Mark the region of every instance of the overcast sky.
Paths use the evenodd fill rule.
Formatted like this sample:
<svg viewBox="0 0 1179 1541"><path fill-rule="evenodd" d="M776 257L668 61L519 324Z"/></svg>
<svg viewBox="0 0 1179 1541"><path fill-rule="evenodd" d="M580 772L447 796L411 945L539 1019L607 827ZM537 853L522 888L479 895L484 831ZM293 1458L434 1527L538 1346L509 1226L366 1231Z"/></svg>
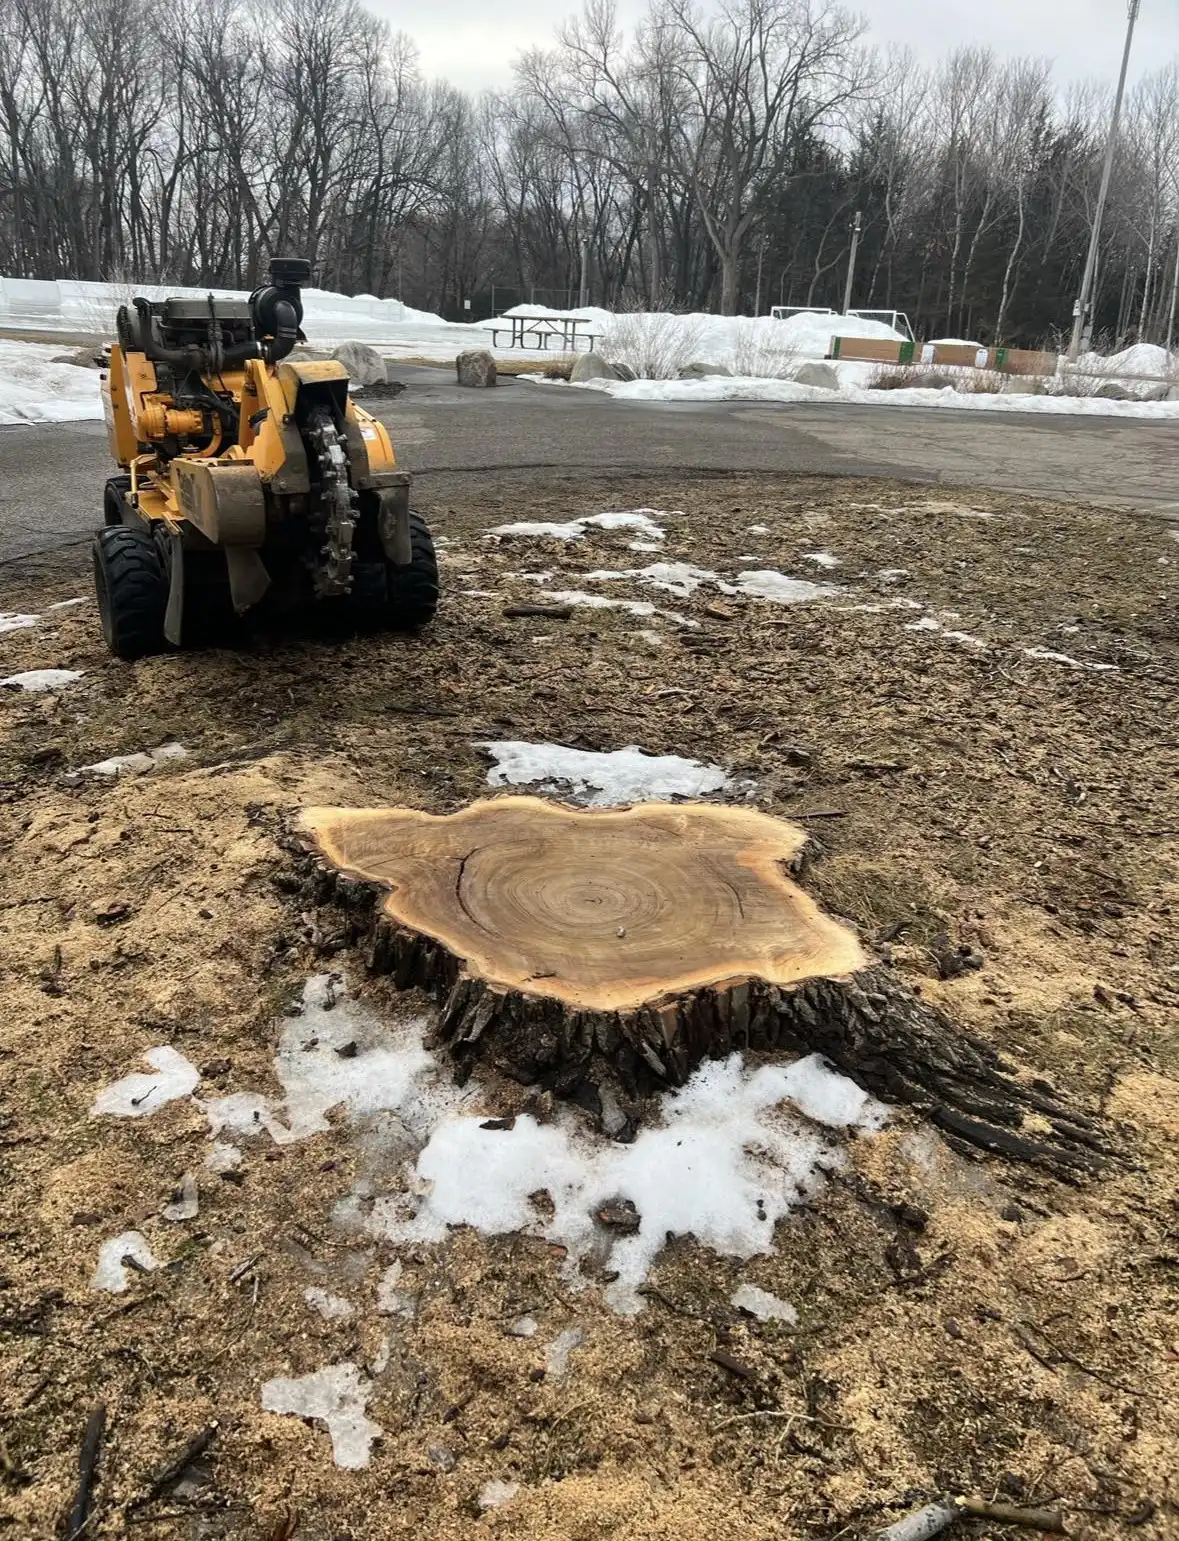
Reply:
<svg viewBox="0 0 1179 1541"><path fill-rule="evenodd" d="M1002 53L1046 55L1056 60L1058 79L1116 75L1127 15L1126 0L864 0L853 7L867 17L876 40L909 45L930 61L957 44L989 44ZM375 10L418 42L426 75L441 76L469 89L504 85L510 80L512 59L524 48L550 43L557 21L581 7L566 0L365 0ZM1143 0L1133 59L1134 75L1179 56L1179 0ZM620 15L632 18L645 10L644 0L619 0Z"/></svg>

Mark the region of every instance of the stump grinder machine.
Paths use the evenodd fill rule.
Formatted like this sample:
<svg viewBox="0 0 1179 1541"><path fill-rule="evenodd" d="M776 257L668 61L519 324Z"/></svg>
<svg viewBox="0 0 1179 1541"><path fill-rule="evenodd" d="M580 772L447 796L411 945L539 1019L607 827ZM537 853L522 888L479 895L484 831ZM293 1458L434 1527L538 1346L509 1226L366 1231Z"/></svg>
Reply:
<svg viewBox="0 0 1179 1541"><path fill-rule="evenodd" d="M234 619L258 609L288 611L317 600L365 625L411 630L433 619L439 597L434 547L425 521L409 508L409 475L399 468L385 427L350 399L347 369L335 360L293 360L288 356L303 337L300 288L311 275L307 261L273 258L268 283L245 300L139 299L120 310L103 396L111 452L125 474L107 481L103 525L94 538L94 573L104 639L117 657L134 659L163 649L223 640Z"/></svg>

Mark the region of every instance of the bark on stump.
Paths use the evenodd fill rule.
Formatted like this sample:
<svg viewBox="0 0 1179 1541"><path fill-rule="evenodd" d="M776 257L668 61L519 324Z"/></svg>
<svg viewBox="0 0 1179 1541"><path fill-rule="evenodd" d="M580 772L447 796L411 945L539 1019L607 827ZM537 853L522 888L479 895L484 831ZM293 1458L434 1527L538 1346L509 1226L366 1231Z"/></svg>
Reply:
<svg viewBox="0 0 1179 1541"><path fill-rule="evenodd" d="M437 1038L448 1045L464 1074L481 1058L518 1080L573 1098L600 1115L613 1098L633 1115L650 1092L683 1083L699 1063L737 1050L797 1054L818 1051L871 1093L919 1108L952 1142L1030 1161L1072 1178L1100 1170L1116 1154L1098 1122L1065 1107L1048 1087L1019 1078L990 1046L959 1031L887 967L867 960L853 932L822 912L787 875L807 838L799 827L751 810L709 805L648 804L617 810L578 810L528 796L481 801L444 818L408 809L309 809L301 817L300 840L313 857L317 897L340 905L371 969L392 975L398 989L422 987L441 1004Z"/></svg>

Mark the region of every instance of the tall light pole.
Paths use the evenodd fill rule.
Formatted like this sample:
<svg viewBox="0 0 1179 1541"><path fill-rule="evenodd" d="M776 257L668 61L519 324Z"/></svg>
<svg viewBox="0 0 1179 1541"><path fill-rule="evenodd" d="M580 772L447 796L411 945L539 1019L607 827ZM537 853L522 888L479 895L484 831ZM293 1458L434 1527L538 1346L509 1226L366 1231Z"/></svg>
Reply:
<svg viewBox="0 0 1179 1541"><path fill-rule="evenodd" d="M852 240L844 295L843 312L845 316L849 311L852 297L858 247L862 228L862 211L856 211L852 232Z"/></svg>
<svg viewBox="0 0 1179 1541"><path fill-rule="evenodd" d="M1139 13L1141 0L1129 0L1127 32L1095 213L1080 295L1077 303L1068 356L1070 361L1075 362L1079 355L1083 334L1088 335L1087 322L1099 249L1102 222L1117 145L1118 131L1134 31Z"/></svg>

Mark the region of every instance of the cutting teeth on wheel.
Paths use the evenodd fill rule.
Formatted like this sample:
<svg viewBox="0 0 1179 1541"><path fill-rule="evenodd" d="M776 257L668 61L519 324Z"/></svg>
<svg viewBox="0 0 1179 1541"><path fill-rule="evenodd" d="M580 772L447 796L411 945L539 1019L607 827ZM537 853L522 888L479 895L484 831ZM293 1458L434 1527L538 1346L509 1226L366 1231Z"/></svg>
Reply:
<svg viewBox="0 0 1179 1541"><path fill-rule="evenodd" d="M348 595L352 585L354 510L357 500L348 480L349 464L346 451L334 422L326 413L317 411L310 419L307 435L316 449L321 471L321 499L326 515L326 541L322 551L324 562L315 574L318 591L324 596Z"/></svg>

